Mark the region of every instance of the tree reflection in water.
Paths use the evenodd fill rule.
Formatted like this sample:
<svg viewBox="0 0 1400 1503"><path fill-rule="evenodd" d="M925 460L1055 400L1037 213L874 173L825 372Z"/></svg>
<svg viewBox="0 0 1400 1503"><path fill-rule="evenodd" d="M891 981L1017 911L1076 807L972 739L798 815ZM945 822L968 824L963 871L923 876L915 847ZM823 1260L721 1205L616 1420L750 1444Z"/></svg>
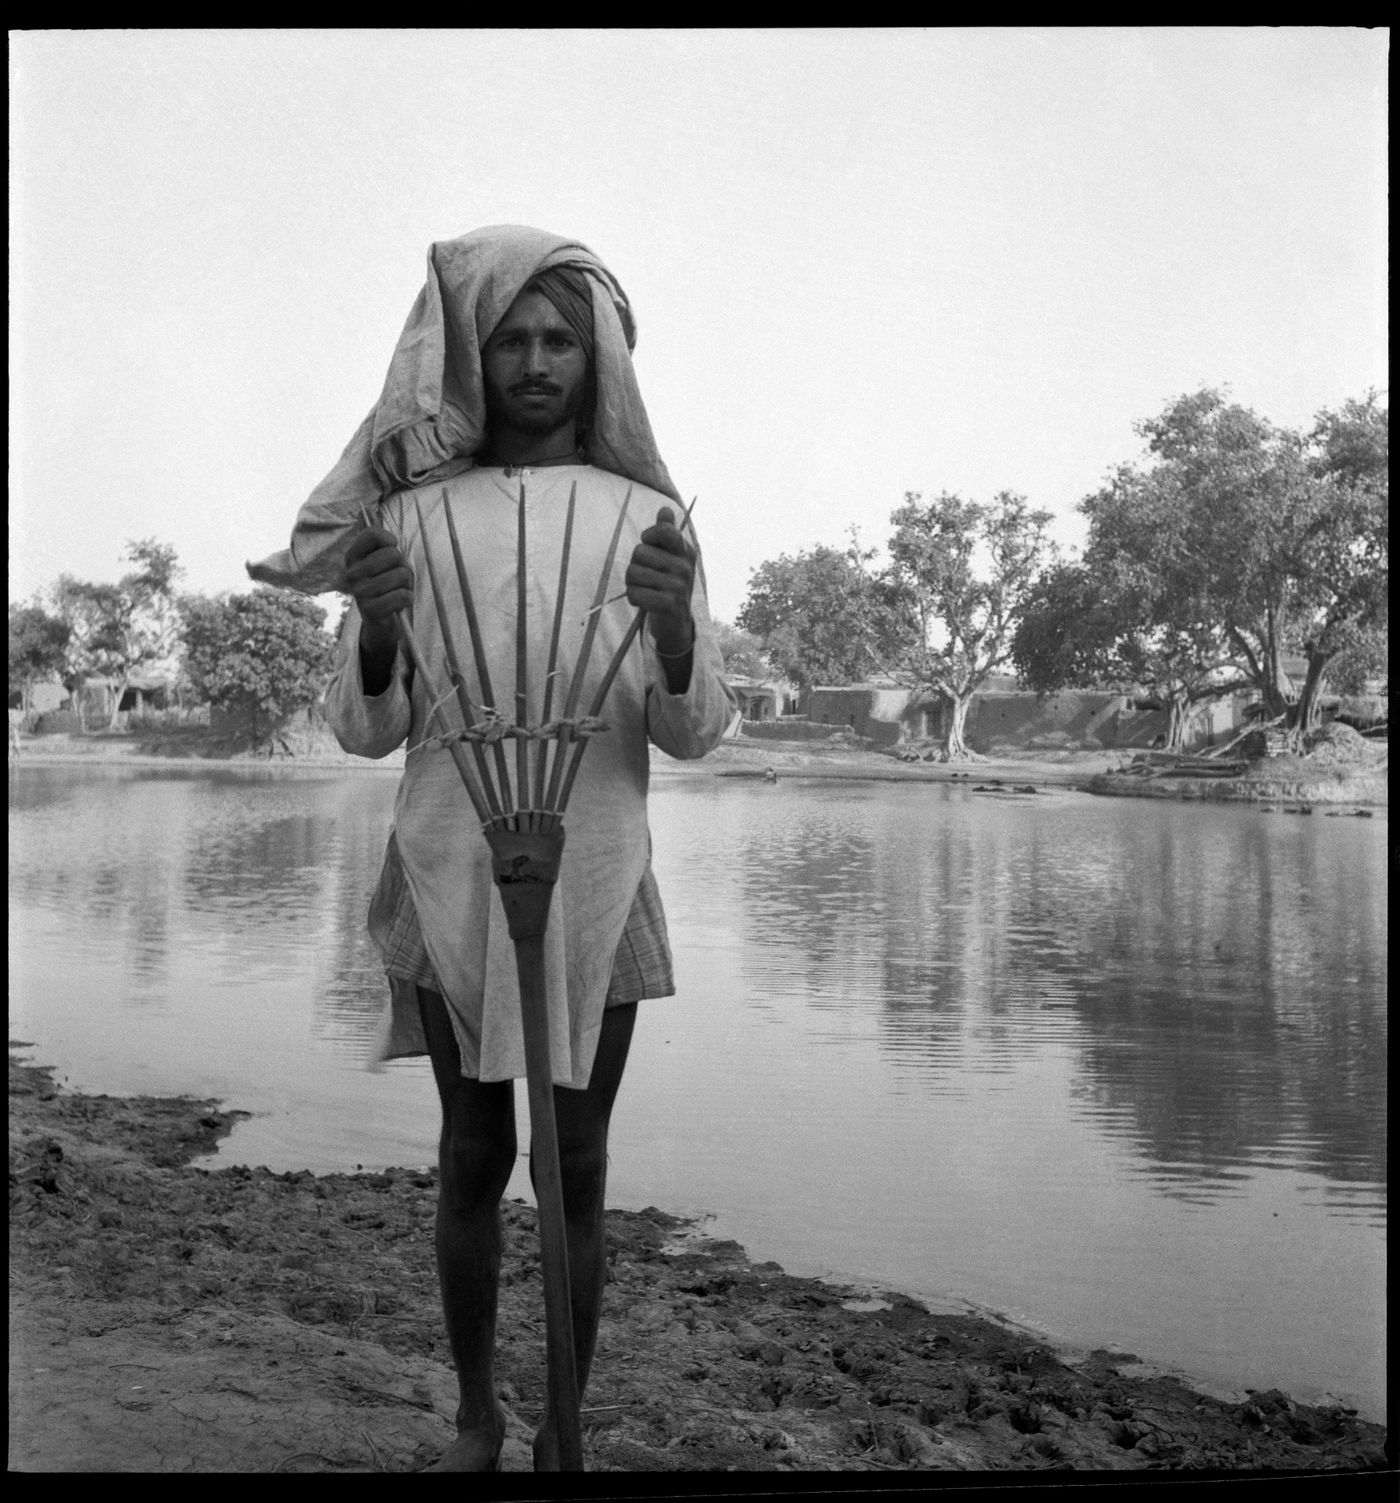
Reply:
<svg viewBox="0 0 1400 1503"><path fill-rule="evenodd" d="M1385 1177L1384 841L1374 823L1271 820L1258 810L1055 795L1004 803L930 785L893 791L815 784L797 792L800 808L751 808L750 860L738 865L747 978L756 991L798 999L815 1010L875 1009L889 1056L935 1087L977 1050L979 1071L1004 1071L1051 1040L1074 1039L1075 1096L1084 1111L1129 1140L1162 1193L1192 1198L1227 1192L1242 1167L1281 1158L1336 1181L1380 1184Z"/></svg>

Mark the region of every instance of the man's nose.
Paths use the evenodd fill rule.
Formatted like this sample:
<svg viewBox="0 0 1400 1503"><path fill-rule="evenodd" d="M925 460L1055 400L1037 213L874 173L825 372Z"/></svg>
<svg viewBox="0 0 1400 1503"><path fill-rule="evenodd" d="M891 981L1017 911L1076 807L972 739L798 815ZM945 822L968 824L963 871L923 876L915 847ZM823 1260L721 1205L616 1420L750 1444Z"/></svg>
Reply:
<svg viewBox="0 0 1400 1503"><path fill-rule="evenodd" d="M547 348L544 339L531 339L526 342L524 353L524 374L528 376L546 373L550 368Z"/></svg>

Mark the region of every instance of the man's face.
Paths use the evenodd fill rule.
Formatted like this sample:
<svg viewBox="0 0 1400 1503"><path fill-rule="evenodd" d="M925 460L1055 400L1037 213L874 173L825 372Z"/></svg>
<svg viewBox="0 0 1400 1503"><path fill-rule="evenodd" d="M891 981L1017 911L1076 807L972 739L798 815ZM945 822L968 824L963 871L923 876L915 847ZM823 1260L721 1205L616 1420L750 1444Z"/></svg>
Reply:
<svg viewBox="0 0 1400 1503"><path fill-rule="evenodd" d="M519 294L482 349L482 362L488 418L492 432L505 428L538 437L550 435L577 421L587 400L588 359L578 337L544 294L529 291Z"/></svg>

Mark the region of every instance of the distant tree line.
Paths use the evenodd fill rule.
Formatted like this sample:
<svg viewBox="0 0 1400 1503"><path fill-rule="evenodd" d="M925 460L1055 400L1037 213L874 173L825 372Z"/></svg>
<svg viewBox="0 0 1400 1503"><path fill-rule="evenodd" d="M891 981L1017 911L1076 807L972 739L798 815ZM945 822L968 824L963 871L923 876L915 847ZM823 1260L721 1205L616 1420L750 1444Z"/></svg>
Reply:
<svg viewBox="0 0 1400 1503"><path fill-rule="evenodd" d="M124 556L134 567L115 584L81 580L65 573L41 597L9 608L9 688L29 711L35 684L58 680L74 698L88 681L102 680L113 686L108 728L115 728L124 693L134 682L160 679L179 695L246 717L255 740L267 742L282 720L317 700L331 668L334 644L325 630L326 610L309 598L263 588L211 597L176 590L182 572L173 547L151 539L129 542Z"/></svg>
<svg viewBox="0 0 1400 1503"><path fill-rule="evenodd" d="M1388 412L1374 393L1320 414L1306 434L1278 428L1208 387L1177 399L1135 430L1147 441L1143 458L1115 470L1103 487L1079 503L1089 530L1080 558L1062 558L1046 532L1051 517L1009 491L982 505L945 492L929 500L914 491L892 512L884 567L852 536L844 550L823 545L765 562L753 571L737 625L757 638L770 665L801 687L865 681L878 672L932 692L948 707L943 755L966 756L963 729L970 698L998 669L1012 669L1025 687L1042 694L1073 688L1115 688L1154 697L1169 709L1168 746L1180 747L1193 705L1243 689L1255 691L1267 717L1282 720L1299 741L1317 725L1325 687L1357 692L1367 678L1386 672L1388 561ZM1302 657L1306 666L1301 685L1291 681L1285 658Z"/></svg>

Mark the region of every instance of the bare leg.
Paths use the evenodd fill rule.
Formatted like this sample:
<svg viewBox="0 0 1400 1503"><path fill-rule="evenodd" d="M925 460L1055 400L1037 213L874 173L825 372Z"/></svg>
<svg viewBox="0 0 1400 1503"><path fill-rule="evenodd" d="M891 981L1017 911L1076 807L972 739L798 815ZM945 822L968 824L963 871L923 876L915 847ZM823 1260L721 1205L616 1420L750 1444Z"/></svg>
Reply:
<svg viewBox="0 0 1400 1503"><path fill-rule="evenodd" d="M459 1378L458 1439L430 1471L487 1471L495 1468L504 1437L506 1420L495 1394L494 1349L502 1234L499 1205L513 1166L516 1146L512 1082L485 1083L462 1076L460 1054L442 996L420 987L417 992L444 1117L439 1152L440 1184L436 1228L436 1253L447 1335Z"/></svg>
<svg viewBox="0 0 1400 1503"><path fill-rule="evenodd" d="M608 1130L612 1108L623 1074L637 1011L634 1004L605 1010L599 1044L588 1087L581 1091L555 1087L554 1100L560 1154L578 1391L581 1399L588 1379L595 1348L606 1276L604 1222ZM548 1412L533 1445L536 1471L559 1470L554 1416Z"/></svg>

